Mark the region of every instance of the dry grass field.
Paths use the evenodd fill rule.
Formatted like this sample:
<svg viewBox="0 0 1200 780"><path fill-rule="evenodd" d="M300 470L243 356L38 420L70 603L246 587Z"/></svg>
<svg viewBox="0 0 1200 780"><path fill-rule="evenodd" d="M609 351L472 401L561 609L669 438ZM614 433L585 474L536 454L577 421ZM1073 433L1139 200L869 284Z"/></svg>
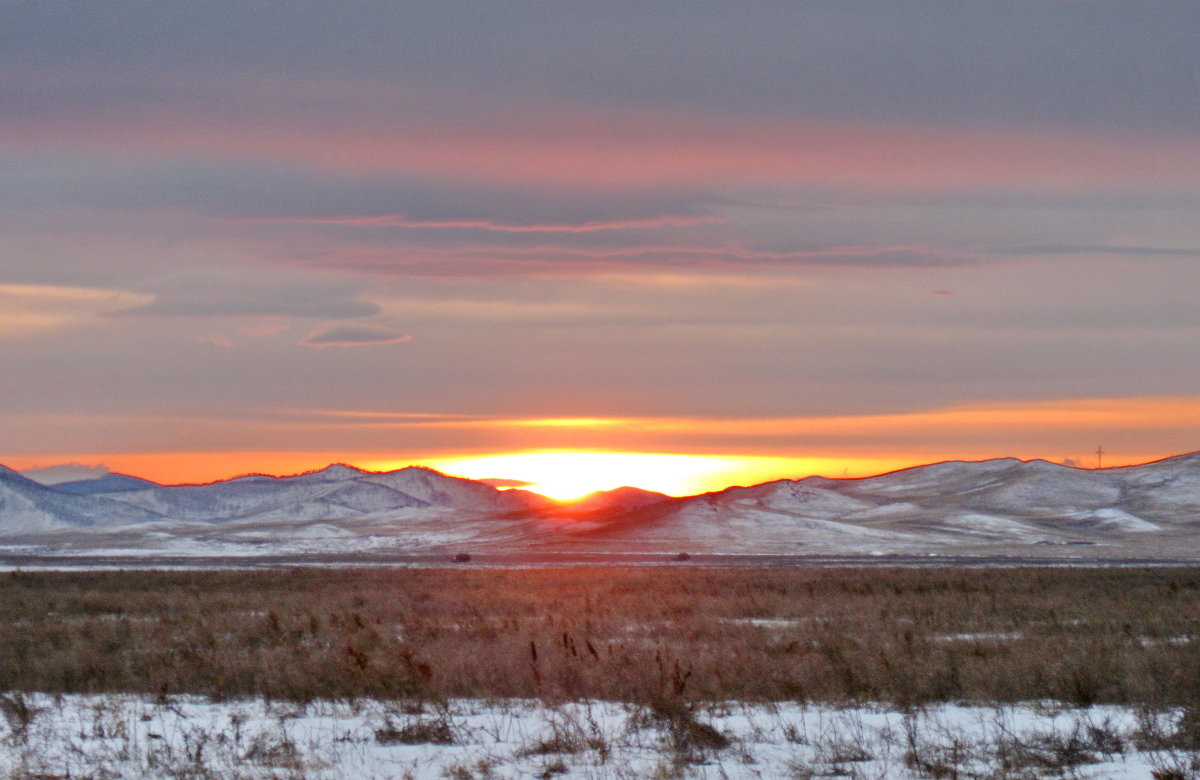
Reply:
<svg viewBox="0 0 1200 780"><path fill-rule="evenodd" d="M787 569L626 568L490 569L465 567L444 569L16 572L0 575L0 690L75 693L199 694L215 698L252 697L299 702L357 697L435 701L457 698L522 697L554 702L587 698L671 707L676 702L882 702L903 706L959 701L1010 702L1049 699L1080 705L1099 703L1189 708L1200 703L1200 570L1163 568L1051 568L958 570L933 568Z"/></svg>

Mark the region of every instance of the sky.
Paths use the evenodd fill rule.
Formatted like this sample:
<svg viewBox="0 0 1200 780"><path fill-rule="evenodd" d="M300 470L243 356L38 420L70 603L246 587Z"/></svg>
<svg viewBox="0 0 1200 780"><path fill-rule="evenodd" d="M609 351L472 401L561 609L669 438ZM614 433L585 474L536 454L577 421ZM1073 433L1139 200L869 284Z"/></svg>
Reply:
<svg viewBox="0 0 1200 780"><path fill-rule="evenodd" d="M563 495L625 483L681 494L809 473L855 477L943 459L1042 458L1088 467L1137 463L1200 449L1200 4L1193 1L988 0L984 2L337 2L113 2L4 4L0 41L0 462L50 481L114 470L172 483L206 481L248 472L295 473L342 461L377 470L421 463L468 476L526 481Z"/></svg>

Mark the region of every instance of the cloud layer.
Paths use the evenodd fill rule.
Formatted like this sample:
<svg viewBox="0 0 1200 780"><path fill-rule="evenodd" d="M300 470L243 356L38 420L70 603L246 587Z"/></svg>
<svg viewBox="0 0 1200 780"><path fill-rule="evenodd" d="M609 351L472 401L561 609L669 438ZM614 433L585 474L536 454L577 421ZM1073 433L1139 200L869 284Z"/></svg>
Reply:
<svg viewBox="0 0 1200 780"><path fill-rule="evenodd" d="M127 0L103 5L14 4L0 32L0 358L5 368L0 440L19 457L188 452L306 449L318 410L391 417L322 423L321 449L352 452L391 448L412 454L519 447L656 447L637 427L461 424L462 420L738 420L741 435L698 422L725 446L798 453L854 445L863 456L896 451L1084 457L1102 437L1107 450L1166 455L1200 435L1190 416L1175 434L1148 422L998 429L981 416L899 433L882 419L963 405L984 409L1090 398L1153 405L1190 394L1200 381L1200 221L1200 74L1195 55L1200 6L1187 0L1056 2L739 3L483 6L476 3L168 4ZM825 439L770 420L871 419L877 431ZM694 437L650 425L660 446L695 447Z"/></svg>
<svg viewBox="0 0 1200 780"><path fill-rule="evenodd" d="M312 333L300 343L306 346L318 348L329 347L353 347L403 343L411 340L411 336L387 328L367 325L337 325L322 328Z"/></svg>

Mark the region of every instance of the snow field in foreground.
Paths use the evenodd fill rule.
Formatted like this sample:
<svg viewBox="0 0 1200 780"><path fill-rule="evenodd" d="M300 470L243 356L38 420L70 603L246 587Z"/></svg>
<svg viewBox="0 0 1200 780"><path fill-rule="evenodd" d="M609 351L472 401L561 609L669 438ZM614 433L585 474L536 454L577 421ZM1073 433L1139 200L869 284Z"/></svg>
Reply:
<svg viewBox="0 0 1200 780"><path fill-rule="evenodd" d="M438 705L370 700L300 704L248 700L215 702L196 697L159 698L133 695L0 694L0 776L96 778L458 778L801 778L824 777L877 778L967 777L1198 778L1195 748L1179 732L1180 712L1148 714L1121 707L1070 708L1053 705L943 705L904 712L884 707L737 703L693 709L677 704L657 708L607 702L578 702L550 706L538 702L457 700Z"/></svg>

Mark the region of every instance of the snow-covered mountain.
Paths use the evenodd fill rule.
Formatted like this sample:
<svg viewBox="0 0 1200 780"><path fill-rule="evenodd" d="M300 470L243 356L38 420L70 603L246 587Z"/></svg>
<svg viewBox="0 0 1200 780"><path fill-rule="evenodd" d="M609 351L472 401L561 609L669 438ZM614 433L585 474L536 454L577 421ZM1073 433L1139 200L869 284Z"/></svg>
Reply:
<svg viewBox="0 0 1200 780"><path fill-rule="evenodd" d="M517 546L530 544L546 525L536 512L551 500L520 490L503 491L481 482L448 476L426 468L412 467L379 474L336 463L322 470L289 477L250 475L208 484L166 486L123 474L45 487L5 468L0 475L0 548L46 554L153 554L231 556L387 551L420 551L474 544Z"/></svg>
<svg viewBox="0 0 1200 780"><path fill-rule="evenodd" d="M570 504L571 511L578 513L628 511L671 500L668 495L661 493L628 486L594 492Z"/></svg>
<svg viewBox="0 0 1200 780"><path fill-rule="evenodd" d="M812 478L776 481L680 499L629 487L599 493L565 505L522 490L506 490L416 466L377 474L341 464L291 478L253 475L202 485L165 486L122 474L46 487L0 466L0 547L26 550L235 555L442 551L451 549L667 551L841 555L944 554L1200 558L1200 452L1134 467L1082 470L1041 461L1008 459L933 464L862 479Z"/></svg>
<svg viewBox="0 0 1200 780"><path fill-rule="evenodd" d="M538 506L546 500L524 491L502 491L480 482L444 475L430 469L414 467L383 473L368 472L339 463L317 471L289 477L250 475L207 484L167 486L125 475L111 474L95 479L44 487L8 471L22 481L35 485L45 496L54 496L66 522L84 524L67 518L74 513L90 514L91 524L159 520L163 519L209 523L255 520L334 520L363 517L415 508L440 507L483 513L512 512ZM87 502L88 498L102 500L99 504ZM115 512L114 505L120 505L122 512Z"/></svg>
<svg viewBox="0 0 1200 780"><path fill-rule="evenodd" d="M542 496L523 490L501 490L485 483L469 479L447 476L431 469L419 467L410 467L389 472L379 473L359 472L358 482L379 485L411 496L429 505L476 511L507 512L526 510L548 504L549 500Z"/></svg>
<svg viewBox="0 0 1200 780"><path fill-rule="evenodd" d="M343 519L376 512L429 505L415 497L374 484L357 482L365 473L343 465L332 465L320 471L284 478L254 475L203 485L162 486L153 484L147 488L104 493L116 500L134 505L171 519L215 523L253 519Z"/></svg>
<svg viewBox="0 0 1200 780"><path fill-rule="evenodd" d="M6 467L0 465L0 534L25 533L63 528L152 521L161 518L143 509L99 496L71 494L33 481Z"/></svg>
<svg viewBox="0 0 1200 780"><path fill-rule="evenodd" d="M85 495L122 492L132 490L157 487L157 484L147 480L121 474L111 473L101 477L68 482L58 483L53 486L55 490L80 495Z"/></svg>
<svg viewBox="0 0 1200 780"><path fill-rule="evenodd" d="M974 462L944 462L862 479L807 478L733 488L654 507L636 528L637 540L644 547L714 550L740 552L885 554L972 548L1013 549L1024 546L1075 546L1175 550L1181 555L1200 555L1200 454L1191 454L1139 466L1086 471L1037 460L1026 462L1011 458ZM629 522L586 531L613 541L630 533Z"/></svg>

